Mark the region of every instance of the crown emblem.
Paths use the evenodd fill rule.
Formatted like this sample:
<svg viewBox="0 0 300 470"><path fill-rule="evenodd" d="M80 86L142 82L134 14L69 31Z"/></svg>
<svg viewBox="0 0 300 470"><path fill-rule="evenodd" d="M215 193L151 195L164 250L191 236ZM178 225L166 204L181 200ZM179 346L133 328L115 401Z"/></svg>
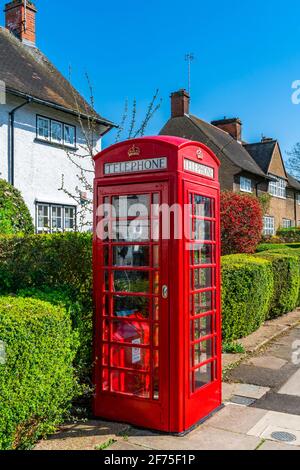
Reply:
<svg viewBox="0 0 300 470"><path fill-rule="evenodd" d="M204 156L202 151L200 148L196 153L197 157L199 160L203 160Z"/></svg>
<svg viewBox="0 0 300 470"><path fill-rule="evenodd" d="M131 157L139 157L141 153L141 149L138 147L134 145L129 149L128 154L128 156Z"/></svg>

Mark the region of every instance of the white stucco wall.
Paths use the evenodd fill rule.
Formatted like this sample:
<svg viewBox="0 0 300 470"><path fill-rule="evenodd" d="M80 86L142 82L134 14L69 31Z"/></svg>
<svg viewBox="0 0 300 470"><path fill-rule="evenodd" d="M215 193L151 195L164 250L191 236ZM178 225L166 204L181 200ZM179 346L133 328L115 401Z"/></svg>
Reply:
<svg viewBox="0 0 300 470"><path fill-rule="evenodd" d="M82 191L86 191L77 178L79 171L69 160L65 150L49 143L36 141L36 116L41 115L75 125L77 130L77 155L83 155L87 152L81 147L86 143L76 117L47 107L34 104L29 104L16 112L15 119L15 185L21 192L35 222L36 201L50 203L76 206L74 200L58 189L61 188L62 174L64 174L66 188L74 195L76 186ZM9 111L25 101L8 95L6 105L0 105L0 178L8 180L9 121ZM90 159L83 159L82 163L85 168L93 169ZM101 139L97 144L97 150L101 150ZM94 177L91 173L89 177L91 184Z"/></svg>

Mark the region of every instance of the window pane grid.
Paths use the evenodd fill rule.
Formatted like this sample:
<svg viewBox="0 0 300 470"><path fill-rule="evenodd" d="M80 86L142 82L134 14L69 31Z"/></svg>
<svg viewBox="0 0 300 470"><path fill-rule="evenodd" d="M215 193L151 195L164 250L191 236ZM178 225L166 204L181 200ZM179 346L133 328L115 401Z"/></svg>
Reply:
<svg viewBox="0 0 300 470"><path fill-rule="evenodd" d="M74 148L76 147L76 126L68 124L55 120L41 116L37 116L37 125L36 134L38 139L41 139L47 142L61 145L65 145Z"/></svg>

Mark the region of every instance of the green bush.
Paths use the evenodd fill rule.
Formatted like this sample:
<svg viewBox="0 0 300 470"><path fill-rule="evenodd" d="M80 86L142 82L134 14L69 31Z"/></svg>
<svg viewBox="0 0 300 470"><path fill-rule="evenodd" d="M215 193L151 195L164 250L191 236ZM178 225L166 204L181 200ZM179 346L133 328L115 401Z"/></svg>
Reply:
<svg viewBox="0 0 300 470"><path fill-rule="evenodd" d="M277 231L277 235L283 242L288 243L295 243L300 242L300 227L295 227L293 228L280 229Z"/></svg>
<svg viewBox="0 0 300 470"><path fill-rule="evenodd" d="M0 234L5 234L5 235L21 233L26 234L34 234L34 227L30 213L19 191L14 187L0 178Z"/></svg>
<svg viewBox="0 0 300 470"><path fill-rule="evenodd" d="M259 245L257 249L257 252L261 252L273 250L281 250L279 251L290 249L300 249L300 243L280 244L273 244L263 243Z"/></svg>
<svg viewBox="0 0 300 470"><path fill-rule="evenodd" d="M0 450L17 449L28 449L38 438L54 431L57 425L63 421L72 401L78 391L72 364L74 357L77 340L75 335L72 331L69 316L63 308L36 300L8 297L0 297L0 337L2 353L0 359Z"/></svg>
<svg viewBox="0 0 300 470"><path fill-rule="evenodd" d="M291 249L291 255L282 252L276 253L272 251L260 253L257 256L267 260L272 264L274 283L274 289L268 319L276 318L293 310L298 304L300 281L300 271L299 260L297 256L292 256L293 253Z"/></svg>
<svg viewBox="0 0 300 470"><path fill-rule="evenodd" d="M73 326L79 333L80 346L75 360L75 364L80 381L85 384L90 384L92 361L93 301L92 294L92 234L66 233L64 234L42 235L36 235L24 237L0 237L0 295L16 294L48 301L56 305L62 305L68 310L71 316Z"/></svg>
<svg viewBox="0 0 300 470"><path fill-rule="evenodd" d="M76 370L76 374L82 385L86 385L90 384L92 368L92 349L93 323L93 311L92 306L87 304L87 301L92 302L88 298L86 302L78 296L75 296L71 289L65 288L55 290L45 286L43 290L35 288L22 289L17 292L17 296L25 298L32 298L48 302L54 305L62 307L69 313L72 323L72 328L77 333L80 346L78 349L74 362L74 366Z"/></svg>
<svg viewBox="0 0 300 470"><path fill-rule="evenodd" d="M246 255L232 255L223 257L222 262L222 310L223 338L227 342L244 337L257 330L265 320L269 311L274 288L274 284L272 272L272 267L269 261L252 256Z"/></svg>

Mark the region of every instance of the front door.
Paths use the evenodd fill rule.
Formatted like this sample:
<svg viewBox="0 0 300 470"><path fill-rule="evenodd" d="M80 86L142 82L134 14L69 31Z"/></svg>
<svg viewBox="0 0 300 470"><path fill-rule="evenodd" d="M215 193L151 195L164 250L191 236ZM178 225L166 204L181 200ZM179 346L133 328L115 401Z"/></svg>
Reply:
<svg viewBox="0 0 300 470"><path fill-rule="evenodd" d="M103 209L99 211L97 232L99 237L96 243L96 267L95 290L97 310L97 318L96 347L101 363L96 366L97 393L95 407L97 415L120 421L126 421L140 426L168 430L169 424L169 353L168 298L166 286L168 286L168 240L162 240L161 215L157 206L168 203L167 183L149 184L135 184L98 189L98 206L103 204Z"/></svg>

